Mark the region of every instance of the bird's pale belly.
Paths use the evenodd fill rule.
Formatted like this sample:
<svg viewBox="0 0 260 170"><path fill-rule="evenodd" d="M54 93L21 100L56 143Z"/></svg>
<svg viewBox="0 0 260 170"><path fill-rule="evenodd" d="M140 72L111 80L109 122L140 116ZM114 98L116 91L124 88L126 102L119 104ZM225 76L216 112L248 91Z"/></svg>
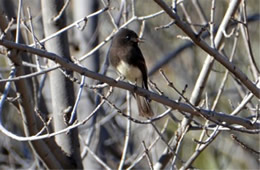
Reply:
<svg viewBox="0 0 260 170"><path fill-rule="evenodd" d="M133 83L137 83L137 85L139 85L142 81L142 74L139 68L135 67L132 65L130 65L123 61L122 61L118 64L117 69L119 72L121 74L127 79L131 82ZM141 82L139 82L140 80Z"/></svg>

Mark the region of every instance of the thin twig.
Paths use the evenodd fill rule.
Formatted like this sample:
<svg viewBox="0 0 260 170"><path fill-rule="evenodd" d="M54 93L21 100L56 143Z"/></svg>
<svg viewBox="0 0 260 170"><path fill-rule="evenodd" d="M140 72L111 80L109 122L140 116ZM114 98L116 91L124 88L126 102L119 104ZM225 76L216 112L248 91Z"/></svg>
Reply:
<svg viewBox="0 0 260 170"><path fill-rule="evenodd" d="M236 136L233 134L231 134L231 138L235 141L244 149L250 152L251 153L253 153L259 156L260 154L260 152L253 149L244 143L240 141L237 137L238 136Z"/></svg>
<svg viewBox="0 0 260 170"><path fill-rule="evenodd" d="M201 21L202 25L204 25L204 26L208 24L207 21L207 19L202 7L201 8L200 1L196 0L192 0L192 4L194 5L195 9L198 14Z"/></svg>
<svg viewBox="0 0 260 170"><path fill-rule="evenodd" d="M204 128L200 136L198 144L194 153L193 154L183 166L182 168L184 169L190 166L194 161L211 142L218 136L220 132L219 128L221 128L221 126L217 125L215 129L214 127L214 132L210 135L206 141L202 142L203 139L208 129L206 128ZM216 107L222 93L227 80L228 73L229 73L227 69L226 68L225 74L223 78L217 94L213 103L211 110L215 110ZM230 61L232 61L237 47L238 39L238 27L237 27L234 41L232 50L230 56ZM203 127L207 127L209 123L208 119ZM214 3L216 2L211 2Z"/></svg>
<svg viewBox="0 0 260 170"><path fill-rule="evenodd" d="M15 20L14 19L13 17L10 22L9 22L7 26L0 37L0 39L6 38L5 37L10 29L11 29L11 27L13 24Z"/></svg>
<svg viewBox="0 0 260 170"><path fill-rule="evenodd" d="M126 169L129 170L135 167L133 166L137 166L135 165L140 162L145 156L144 150L142 154L142 155L132 162L132 164ZM158 140L159 142L160 136L159 134L156 138L150 145L147 149L148 151L152 149L152 148L157 142ZM167 127L169 121L167 118L162 129L160 132L160 134L164 134L165 131Z"/></svg>
<svg viewBox="0 0 260 170"><path fill-rule="evenodd" d="M77 96L75 103L73 107L73 109L71 113L70 119L68 123L69 124L71 124L75 121L76 117L76 111L78 107L80 99L81 99L81 94L82 96L83 89L85 82L85 76L81 76L81 82Z"/></svg>
<svg viewBox="0 0 260 170"><path fill-rule="evenodd" d="M209 22L210 29L210 33L211 45L214 50L216 47L214 39L215 39L214 34L214 25L215 11L215 5L216 1L214 0L212 0L211 8L210 23Z"/></svg>
<svg viewBox="0 0 260 170"><path fill-rule="evenodd" d="M87 144L84 145L84 146L86 149L93 157L99 164L100 162L100 166L101 164L105 169L110 170L112 170L106 163L99 158L99 156L98 156L91 150ZM80 137L84 142L85 144L85 141L83 137L81 135Z"/></svg>
<svg viewBox="0 0 260 170"><path fill-rule="evenodd" d="M88 19L89 19L97 15L99 15L106 11L109 8L105 7L101 9L91 14L90 14L87 16L80 19L65 27L43 39L38 42L43 43L51 39L56 37L58 35L75 27L78 27L79 24L83 22L86 23ZM35 44L31 44L28 46L32 46Z"/></svg>
<svg viewBox="0 0 260 170"><path fill-rule="evenodd" d="M112 15L110 11L110 10L111 9L107 10L107 12L114 27L115 28L117 29L118 27L115 21L115 20ZM110 2L109 0L107 5L104 1L105 0L101 0L102 4L103 2L104 7L109 7L110 6Z"/></svg>
<svg viewBox="0 0 260 170"><path fill-rule="evenodd" d="M146 146L144 141L142 141L142 147L143 145L145 155L148 161L149 166L151 170L153 170L153 164L151 159L149 155L149 152Z"/></svg>
<svg viewBox="0 0 260 170"><path fill-rule="evenodd" d="M169 150L173 153L174 153L174 151L166 140L164 136L162 136L162 135L158 129L153 122L152 124L151 122L152 127L154 128L156 132L160 137L161 139L165 144Z"/></svg>
<svg viewBox="0 0 260 170"><path fill-rule="evenodd" d="M245 73L244 73L237 67L216 50L211 47L203 40L202 40L194 34L190 27L183 23L179 16L173 12L172 11L171 9L164 1L160 0L154 0L169 16L170 17L176 21L176 25L192 39L195 44L196 44L202 49L219 62L238 78L257 98L260 98L260 89L256 88L255 84L251 81L250 80ZM232 1L231 1L229 9L236 9L239 4L240 0L234 1L236 0ZM229 14L224 17L223 22L227 17L229 20L229 16L233 16L234 12L233 10ZM224 28L226 27L228 22L226 22L222 27L224 26Z"/></svg>
<svg viewBox="0 0 260 170"><path fill-rule="evenodd" d="M57 66L54 66L50 68L45 69L41 71L35 72L25 75L17 77L4 79L0 79L0 84L3 83L7 82L18 81L24 79L35 77L39 75L41 75L57 69L61 67L60 65L55 65Z"/></svg>
<svg viewBox="0 0 260 170"><path fill-rule="evenodd" d="M244 0L242 2L242 12L243 16L244 24L240 24L241 32L242 32L242 36L244 40L245 47L247 51L248 55L247 55L249 59L251 68L253 73L253 74L255 81L258 77L260 73L260 71L258 67L257 68L257 63L256 63L251 44L249 33L248 26L247 18L246 1Z"/></svg>
<svg viewBox="0 0 260 170"><path fill-rule="evenodd" d="M64 13L70 2L70 0L66 0L65 4L63 6L57 15L58 16L54 16L52 19L53 22L57 22L56 21L61 18L62 14Z"/></svg>
<svg viewBox="0 0 260 170"><path fill-rule="evenodd" d="M23 0L19 0L18 8L17 17L16 33L15 42L18 43L19 43L20 32L20 28L21 16L21 12L22 8Z"/></svg>
<svg viewBox="0 0 260 170"><path fill-rule="evenodd" d="M27 9L29 18L29 22L30 26L31 34L33 41L35 49L37 46L36 40L37 42L36 37L34 31L32 20L31 12L29 6ZM38 72L39 71L43 70L42 69L40 65L39 57L37 55L35 56L36 58L36 63Z"/></svg>
<svg viewBox="0 0 260 170"><path fill-rule="evenodd" d="M197 34L197 30L196 29L193 25L191 19L191 18L188 13L183 3L184 2L180 3L180 6L182 10L186 20L187 20L188 24L192 25L191 26L192 31L193 29L193 32Z"/></svg>
<svg viewBox="0 0 260 170"><path fill-rule="evenodd" d="M124 146L121 158L119 165L118 170L122 170L124 165L125 159L126 161L126 156L129 145L129 143L131 132L131 122L129 118L127 121L126 127L125 138ZM128 90L127 92L127 114L130 118L131 116L131 94Z"/></svg>
<svg viewBox="0 0 260 170"><path fill-rule="evenodd" d="M243 118L231 116L226 114L205 110L201 108L196 108L190 104L178 103L163 96L151 92L147 90L130 84L122 81L116 81L106 76L90 71L85 68L68 61L60 57L55 54L44 51L39 49L35 49L27 46L23 44L16 44L12 42L5 40L0 40L0 44L1 44L9 48L13 48L25 51L39 55L39 56L43 56L56 62L60 64L67 69L77 72L91 78L107 83L110 85L128 90L138 94L138 95L145 96L150 99L154 100L158 102L171 107L175 109L181 110L185 112L188 112L194 115L202 115L208 118L211 118L211 121L217 120L216 123L221 123L218 121L226 122L229 124L239 124L244 126L248 128L257 128L259 124L252 125L249 120ZM221 124L225 126L227 125Z"/></svg>

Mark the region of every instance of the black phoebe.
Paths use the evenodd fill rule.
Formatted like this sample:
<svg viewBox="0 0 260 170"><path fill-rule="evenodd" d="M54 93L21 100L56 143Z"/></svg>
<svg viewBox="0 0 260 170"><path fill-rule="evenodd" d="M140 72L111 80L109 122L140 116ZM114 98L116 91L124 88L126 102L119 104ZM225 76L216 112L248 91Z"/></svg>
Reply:
<svg viewBox="0 0 260 170"><path fill-rule="evenodd" d="M148 89L147 78L147 70L144 57L143 56L141 51L138 46L138 42L140 42L140 40L137 35L134 31L128 29L122 28L114 37L110 51L110 62L113 67L115 67L118 72L128 80L132 83L137 85L138 86L143 88ZM147 98L141 96L135 95L139 112L139 115L145 117L151 117L153 116L153 112L147 99Z"/></svg>

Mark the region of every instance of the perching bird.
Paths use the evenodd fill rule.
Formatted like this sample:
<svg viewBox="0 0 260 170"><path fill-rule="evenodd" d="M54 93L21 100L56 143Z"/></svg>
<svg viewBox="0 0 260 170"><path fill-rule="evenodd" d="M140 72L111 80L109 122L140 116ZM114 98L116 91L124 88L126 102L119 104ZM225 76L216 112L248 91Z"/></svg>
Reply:
<svg viewBox="0 0 260 170"><path fill-rule="evenodd" d="M109 56L111 65L120 73L120 75L124 76L127 80L136 85L143 88L148 89L147 74L147 70L145 62L145 60L139 47L138 46L138 42L142 41L139 39L137 34L133 31L128 29L122 28L115 36L112 42L112 46L111 47ZM148 99L144 97L140 96L136 94L136 99L139 112L139 115L143 117L151 117L153 116L153 112L150 106L150 103Z"/></svg>

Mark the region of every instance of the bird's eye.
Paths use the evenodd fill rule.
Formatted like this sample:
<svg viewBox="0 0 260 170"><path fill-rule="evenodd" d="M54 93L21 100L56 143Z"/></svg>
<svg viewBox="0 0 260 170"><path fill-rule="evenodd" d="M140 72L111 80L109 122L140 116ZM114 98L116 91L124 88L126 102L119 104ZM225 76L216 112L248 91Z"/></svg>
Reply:
<svg viewBox="0 0 260 170"><path fill-rule="evenodd" d="M130 40L130 36L128 35L124 38L126 38L126 40Z"/></svg>

